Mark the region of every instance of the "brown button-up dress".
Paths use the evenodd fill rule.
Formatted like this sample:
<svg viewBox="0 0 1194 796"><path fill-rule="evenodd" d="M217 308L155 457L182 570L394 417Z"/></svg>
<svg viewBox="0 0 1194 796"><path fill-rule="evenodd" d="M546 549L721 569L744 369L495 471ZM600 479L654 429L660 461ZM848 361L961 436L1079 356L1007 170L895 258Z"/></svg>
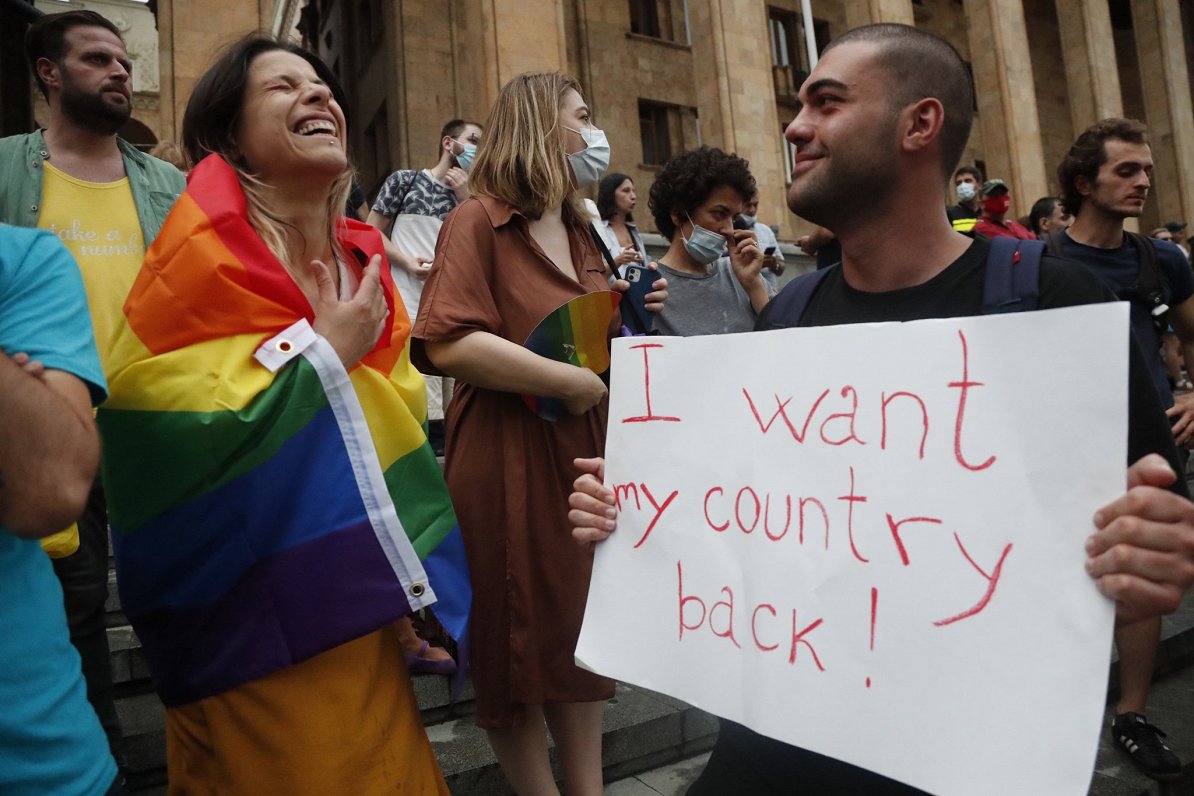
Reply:
<svg viewBox="0 0 1194 796"><path fill-rule="evenodd" d="M465 541L474 593L471 626L471 664L477 700L476 724L487 729L522 725L525 705L603 700L613 696L613 682L576 667L572 660L587 596L593 555L571 539L567 500L577 475L571 460L603 454L607 407L604 402L581 417L565 414L554 424L535 416L517 394L486 390L460 381L446 413L446 478ZM583 229L569 231L570 248L579 283L560 271L530 236L526 218L502 201L483 196L464 201L445 221L413 331L415 363L434 372L423 354L421 341L453 341L477 331L488 332L521 345L545 316L575 296L608 288L608 271Z"/></svg>

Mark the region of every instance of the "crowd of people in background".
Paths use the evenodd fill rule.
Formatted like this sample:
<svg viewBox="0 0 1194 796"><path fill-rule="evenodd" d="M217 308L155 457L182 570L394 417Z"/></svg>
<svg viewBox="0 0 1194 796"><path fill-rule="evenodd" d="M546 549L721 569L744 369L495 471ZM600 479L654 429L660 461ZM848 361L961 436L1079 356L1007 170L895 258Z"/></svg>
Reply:
<svg viewBox="0 0 1194 796"><path fill-rule="evenodd" d="M594 552L615 524L601 476L608 388L592 370L540 356L522 345L546 316L591 293L628 290L627 268L647 266L652 281L644 303L658 334L687 336L971 313L990 238L1043 241L1042 292L1048 306L1126 299L1144 371L1132 371L1132 478L1158 488L1135 511L1166 526L1166 554L1178 558L1194 536L1178 445L1194 444L1194 279L1180 221L1141 236L1124 230L1147 200L1152 164L1146 128L1129 120L1105 120L1080 136L1059 168L1059 195L1041 198L1017 221L1008 183L958 163L969 132L971 99L965 70L950 45L916 29L884 24L851 31L828 47L786 135L799 152L787 204L815 228L788 249L758 214L760 191L746 159L707 145L676 154L655 176L646 201L654 229L667 241L658 257L647 251L634 179L610 166L634 160L611 150L579 83L560 73L527 73L507 82L484 115L443 124L431 166L388 174L371 200L354 180L340 85L329 67L304 48L253 34L228 48L194 87L178 144L161 144L150 158L115 136L131 112L130 62L118 28L93 11L70 11L39 19L27 35L28 64L50 108L45 130L0 141L0 311L0 669L0 793L123 793L123 759L103 618L110 527L123 606L143 642L164 705L171 793L448 793L419 716L408 673L453 674L464 649L476 694L476 718L514 790L529 795L558 793L547 752L551 733L569 795L602 793L602 715L615 683L573 663ZM1181 770L1145 711L1161 616L1189 583L1185 568L1123 572L1107 557L1091 573L1165 582L1166 601L1099 581L1130 618L1117 627L1122 691L1112 734L1139 767L1160 778ZM907 792L899 784L795 750L725 721L710 768L693 793L770 792L801 776L834 792ZM780 303L796 249L815 256L824 281L805 311ZM916 108L924 146L897 150L877 133L895 108ZM917 294L907 313L858 297L896 289ZM528 412L525 396L548 396L566 409L554 423ZM941 296L925 286L945 271L962 277ZM890 280L889 258L913 264Z"/></svg>

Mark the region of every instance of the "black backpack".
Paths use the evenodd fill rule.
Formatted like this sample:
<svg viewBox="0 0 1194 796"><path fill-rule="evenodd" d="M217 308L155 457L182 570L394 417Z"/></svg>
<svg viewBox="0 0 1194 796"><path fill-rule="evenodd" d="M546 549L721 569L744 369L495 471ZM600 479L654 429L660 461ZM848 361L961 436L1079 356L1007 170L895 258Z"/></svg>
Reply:
<svg viewBox="0 0 1194 796"><path fill-rule="evenodd" d="M1139 234L1125 230L1124 234L1136 249L1139 266L1136 280L1131 287L1113 291L1120 300L1135 302L1145 308L1159 331L1164 331L1168 325L1164 318L1169 309L1164 297L1167 284L1160 268L1156 248L1151 239ZM1053 256L1064 257L1061 246L1060 232L1050 234L1046 240L1048 250Z"/></svg>
<svg viewBox="0 0 1194 796"><path fill-rule="evenodd" d="M1011 313L1036 310L1039 298L1039 268L1041 256L1046 247L1042 241L1022 240L1005 237L991 238L984 279L983 315ZM768 311L767 329L777 329L797 326L815 290L827 273L841 267L840 263L802 276L789 283L773 300Z"/></svg>

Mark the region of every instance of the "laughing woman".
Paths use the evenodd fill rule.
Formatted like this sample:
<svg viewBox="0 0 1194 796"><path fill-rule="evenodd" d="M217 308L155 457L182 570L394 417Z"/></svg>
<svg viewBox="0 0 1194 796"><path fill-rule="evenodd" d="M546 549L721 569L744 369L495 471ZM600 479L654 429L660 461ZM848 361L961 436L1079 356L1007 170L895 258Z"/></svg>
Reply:
<svg viewBox="0 0 1194 796"><path fill-rule="evenodd" d="M152 249L124 307L128 325L114 350L110 401L100 415L117 568L123 604L141 639L165 710L170 793L259 793L446 794L447 790L424 732L392 621L435 601L439 620L458 636L464 629L469 595L457 525L424 432L424 387L408 358L410 324L381 263L382 240L373 228L339 217L351 184L340 90L328 68L314 56L292 45L252 36L234 45L197 84L184 117L183 144L196 168Z"/></svg>

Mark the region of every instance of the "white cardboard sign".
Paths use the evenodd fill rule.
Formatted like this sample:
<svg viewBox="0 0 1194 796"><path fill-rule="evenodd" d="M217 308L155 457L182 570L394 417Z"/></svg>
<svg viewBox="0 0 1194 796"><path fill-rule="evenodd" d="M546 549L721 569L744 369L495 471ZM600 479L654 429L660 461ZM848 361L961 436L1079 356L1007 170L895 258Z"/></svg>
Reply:
<svg viewBox="0 0 1194 796"><path fill-rule="evenodd" d="M599 547L576 659L591 670L679 698L783 741L838 758L937 794L1086 793L1094 763L1106 692L1113 609L1083 570L1093 511L1124 491L1127 448L1127 305L1121 302L1014 315L816 328L693 338L625 338L614 341L606 483L615 486L620 505L619 530Z"/></svg>

